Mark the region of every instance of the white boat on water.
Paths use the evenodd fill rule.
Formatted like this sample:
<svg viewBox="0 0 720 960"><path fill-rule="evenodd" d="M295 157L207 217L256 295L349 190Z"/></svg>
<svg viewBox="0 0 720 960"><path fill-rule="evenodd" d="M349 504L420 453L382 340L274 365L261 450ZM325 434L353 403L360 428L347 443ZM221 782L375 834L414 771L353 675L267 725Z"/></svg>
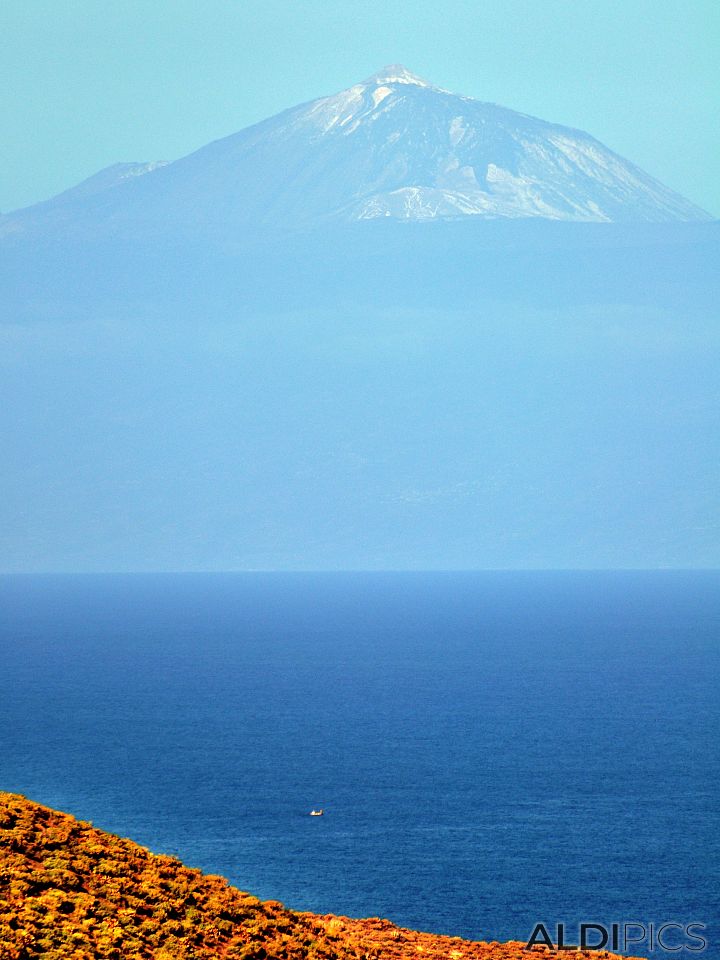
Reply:
<svg viewBox="0 0 720 960"><path fill-rule="evenodd" d="M323 810L322 808L317 810L313 809L311 810L309 815L312 816L323 816L324 814L324 808Z"/></svg>

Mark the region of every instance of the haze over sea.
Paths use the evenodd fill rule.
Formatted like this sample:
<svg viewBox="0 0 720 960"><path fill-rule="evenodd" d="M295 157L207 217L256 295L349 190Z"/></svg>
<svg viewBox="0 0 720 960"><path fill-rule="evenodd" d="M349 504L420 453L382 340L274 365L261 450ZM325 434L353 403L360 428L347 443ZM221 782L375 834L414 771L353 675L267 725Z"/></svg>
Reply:
<svg viewBox="0 0 720 960"><path fill-rule="evenodd" d="M26 576L0 577L0 788L23 794L227 878L237 886L298 909L386 917L406 926L482 939L527 939L535 922L699 921L711 927L709 958L718 944L720 728L720 572L625 572L348 573ZM309 818L311 807L325 807L325 817Z"/></svg>

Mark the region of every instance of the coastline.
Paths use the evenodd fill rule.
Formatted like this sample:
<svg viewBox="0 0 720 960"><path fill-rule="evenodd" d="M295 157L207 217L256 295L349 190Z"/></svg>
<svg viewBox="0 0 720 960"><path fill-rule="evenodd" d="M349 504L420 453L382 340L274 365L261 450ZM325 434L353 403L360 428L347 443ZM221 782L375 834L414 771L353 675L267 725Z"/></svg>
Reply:
<svg viewBox="0 0 720 960"><path fill-rule="evenodd" d="M481 942L405 929L379 917L361 919L292 911L277 901L262 901L229 885L226 879L189 868L173 857L155 854L137 844L15 794L0 792L0 960L82 960L86 957L117 960L127 957L161 960L226 957L241 960L359 960L409 960L420 955L427 960L519 960L533 955L556 956L556 951L537 946L528 951L522 942ZM573 951L573 957L613 960L617 955L601 951Z"/></svg>

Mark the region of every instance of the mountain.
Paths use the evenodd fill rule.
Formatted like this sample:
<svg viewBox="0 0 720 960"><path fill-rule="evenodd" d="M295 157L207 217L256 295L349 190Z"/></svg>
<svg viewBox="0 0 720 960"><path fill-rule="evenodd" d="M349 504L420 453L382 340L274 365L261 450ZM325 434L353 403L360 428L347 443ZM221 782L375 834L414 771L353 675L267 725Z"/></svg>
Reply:
<svg viewBox="0 0 720 960"><path fill-rule="evenodd" d="M52 200L1 219L0 236L30 230L148 232L208 229L236 231L245 227L305 227L330 222L385 218L408 220L463 218L544 218L575 221L656 222L710 219L708 215L584 133L435 87L400 66L390 66L346 90L291 109L171 163L116 165Z"/></svg>
<svg viewBox="0 0 720 960"><path fill-rule="evenodd" d="M720 563L720 523L715 506L720 479L718 331L720 227L586 136L433 88L397 67L341 93L290 110L174 163L117 165L53 200L6 217L0 225L0 430L0 554L5 570L135 570L717 567ZM486 175L491 164L512 174L511 188ZM458 196L480 212L457 215ZM622 222L604 222L589 204Z"/></svg>
<svg viewBox="0 0 720 960"><path fill-rule="evenodd" d="M528 956L546 955L544 946L526 952L522 942L484 943L406 930L378 918L361 920L291 911L276 901L261 901L230 886L224 878L189 869L174 857L156 855L128 840L114 836L74 818L12 794L0 793L0 944L3 960L118 960L131 956L140 960L208 960L219 957L240 960L413 960L420 954L429 960L523 960ZM577 951L577 960L592 960L593 951ZM613 954L602 953L607 960L621 960Z"/></svg>

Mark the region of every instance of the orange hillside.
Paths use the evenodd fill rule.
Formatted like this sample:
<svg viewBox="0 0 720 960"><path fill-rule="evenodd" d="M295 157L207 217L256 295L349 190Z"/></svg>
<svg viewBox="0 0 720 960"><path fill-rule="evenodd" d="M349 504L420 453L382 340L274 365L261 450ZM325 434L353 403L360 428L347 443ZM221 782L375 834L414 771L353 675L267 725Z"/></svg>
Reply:
<svg viewBox="0 0 720 960"><path fill-rule="evenodd" d="M516 960L549 953L544 947L524 952L521 943L480 943L406 930L380 919L356 920L294 912L273 901L263 902L230 886L225 879L188 868L173 857L154 855L131 841L108 834L85 823L12 794L0 793L0 960L126 960L201 960L218 957L239 960L294 960L298 958L372 960L376 958L441 960ZM594 951L586 953L573 952L572 957L600 960L613 955Z"/></svg>

